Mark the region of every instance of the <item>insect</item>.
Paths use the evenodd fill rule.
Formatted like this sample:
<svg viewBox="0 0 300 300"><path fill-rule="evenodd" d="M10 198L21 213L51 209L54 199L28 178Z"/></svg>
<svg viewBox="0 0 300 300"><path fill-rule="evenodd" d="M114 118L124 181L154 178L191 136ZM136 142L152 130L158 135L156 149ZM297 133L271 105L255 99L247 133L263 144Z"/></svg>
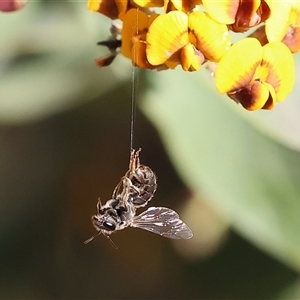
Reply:
<svg viewBox="0 0 300 300"><path fill-rule="evenodd" d="M117 197L118 194L122 194L123 190L126 195L123 197L129 197L128 201L132 203L136 208L146 206L148 202L152 199L157 188L156 176L152 170L147 166L140 164L139 154L141 149L135 151L134 148L131 152L129 167L129 169L122 178L120 182L115 189L113 193L113 198Z"/></svg>
<svg viewBox="0 0 300 300"><path fill-rule="evenodd" d="M145 206L152 199L157 187L156 180L156 176L152 170L147 166L140 164L139 155L141 149L136 151L132 149L129 166L129 169L121 179L119 183L116 187L112 195L112 199L108 200L103 206L99 198L97 206L97 214L92 217L92 222L97 231L91 238L85 241L86 244L93 240L96 236L102 234L108 238L112 245L116 247L110 238L110 234L116 231L121 230L129 226L143 229L160 235L164 237L175 239L188 239L193 236L192 232L188 226L180 219L178 214L171 209L163 207L151 207L137 216L136 209Z"/></svg>

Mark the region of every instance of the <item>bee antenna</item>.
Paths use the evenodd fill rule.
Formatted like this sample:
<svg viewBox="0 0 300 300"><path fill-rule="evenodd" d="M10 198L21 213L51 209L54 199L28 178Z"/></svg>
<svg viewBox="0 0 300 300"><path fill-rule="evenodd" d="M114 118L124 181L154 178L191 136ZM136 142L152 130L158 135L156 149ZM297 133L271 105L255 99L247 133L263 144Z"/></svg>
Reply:
<svg viewBox="0 0 300 300"><path fill-rule="evenodd" d="M106 235L107 238L112 246L113 247L117 250L118 248L112 240L109 235Z"/></svg>
<svg viewBox="0 0 300 300"><path fill-rule="evenodd" d="M98 211L101 209L102 205L100 198L99 196L97 206Z"/></svg>
<svg viewBox="0 0 300 300"><path fill-rule="evenodd" d="M91 238L90 238L85 241L84 244L86 244L90 242L96 237L101 234L101 231L96 232Z"/></svg>

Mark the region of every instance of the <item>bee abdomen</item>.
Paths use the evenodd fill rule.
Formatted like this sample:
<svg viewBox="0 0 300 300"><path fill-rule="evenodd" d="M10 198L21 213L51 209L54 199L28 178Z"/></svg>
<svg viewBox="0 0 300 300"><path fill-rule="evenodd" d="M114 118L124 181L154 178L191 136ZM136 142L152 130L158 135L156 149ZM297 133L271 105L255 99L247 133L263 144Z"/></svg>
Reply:
<svg viewBox="0 0 300 300"><path fill-rule="evenodd" d="M152 199L157 188L157 182L155 173L148 167L143 165L140 165L139 167L129 174L128 178L131 182L131 183L134 188L135 189L131 189L132 191L130 195L131 201L134 205L138 207L142 207L146 205Z"/></svg>

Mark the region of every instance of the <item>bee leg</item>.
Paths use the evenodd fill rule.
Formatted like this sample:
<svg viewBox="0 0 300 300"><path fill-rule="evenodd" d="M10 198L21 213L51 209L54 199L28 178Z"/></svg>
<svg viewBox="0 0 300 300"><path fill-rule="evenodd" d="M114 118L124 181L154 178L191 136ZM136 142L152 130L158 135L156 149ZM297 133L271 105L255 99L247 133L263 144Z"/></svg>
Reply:
<svg viewBox="0 0 300 300"><path fill-rule="evenodd" d="M129 171L127 172L132 172L136 170L140 165L139 154L141 150L141 148L139 148L136 152L133 148L131 151L131 154L129 166Z"/></svg>
<svg viewBox="0 0 300 300"><path fill-rule="evenodd" d="M98 198L97 208L98 212L100 209L101 211L102 205L100 198L101 197Z"/></svg>
<svg viewBox="0 0 300 300"><path fill-rule="evenodd" d="M117 199L116 198L119 193L120 195L122 191L121 187L123 182L123 177L121 180L115 188L113 192L112 197L113 199Z"/></svg>
<svg viewBox="0 0 300 300"><path fill-rule="evenodd" d="M101 231L96 232L91 238L90 238L85 241L84 244L86 244L90 242L96 237L101 234Z"/></svg>
<svg viewBox="0 0 300 300"><path fill-rule="evenodd" d="M134 192L139 193L139 188L137 187L132 183L131 179L130 179L126 177L124 177L123 180L124 191L125 189L126 193L128 188L129 190Z"/></svg>
<svg viewBox="0 0 300 300"><path fill-rule="evenodd" d="M106 235L106 236L113 248L115 248L117 251L118 248L114 242L112 240L109 235Z"/></svg>

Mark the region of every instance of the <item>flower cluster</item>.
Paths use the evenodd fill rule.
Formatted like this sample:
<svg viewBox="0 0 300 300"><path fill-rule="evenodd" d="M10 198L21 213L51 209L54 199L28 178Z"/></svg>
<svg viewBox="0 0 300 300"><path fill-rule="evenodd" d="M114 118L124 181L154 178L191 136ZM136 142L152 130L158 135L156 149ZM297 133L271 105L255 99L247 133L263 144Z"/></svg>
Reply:
<svg viewBox="0 0 300 300"><path fill-rule="evenodd" d="M224 0L220 1L202 0L88 0L88 7L91 11L98 12L112 19L113 23L111 30L112 34L109 40L97 43L108 47L110 54L95 61L100 67L109 65L120 51L125 57L130 58L135 66L142 68L161 70L166 69L173 69L179 65L186 71L197 71L205 62L212 62L216 64L215 79L217 90L221 93L225 93L248 110L267 109L272 109L276 103L282 101L293 90L295 75L293 53L300 51L300 0L281 1L277 0ZM230 36L230 32L244 33L253 27L252 34L233 44ZM122 26L118 27L113 21L117 19L122 20Z"/></svg>

